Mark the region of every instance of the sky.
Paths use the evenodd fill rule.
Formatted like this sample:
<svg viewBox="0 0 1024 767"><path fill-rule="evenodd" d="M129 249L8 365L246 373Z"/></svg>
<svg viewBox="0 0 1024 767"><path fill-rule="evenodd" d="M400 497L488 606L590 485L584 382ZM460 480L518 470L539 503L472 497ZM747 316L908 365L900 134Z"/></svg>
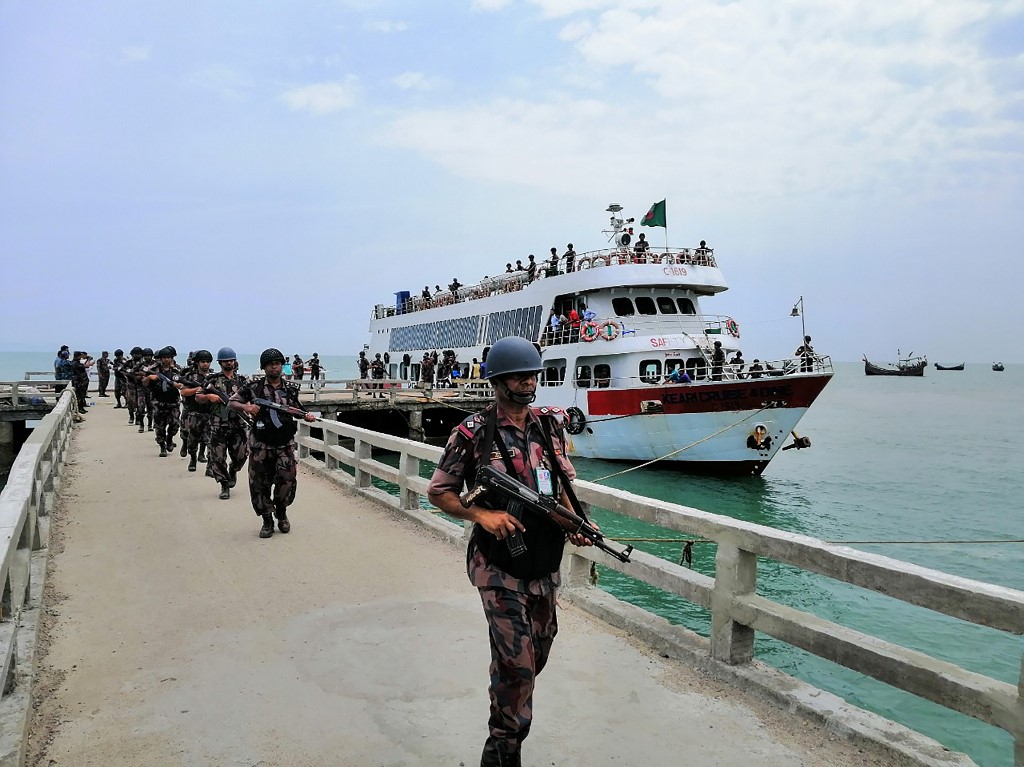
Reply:
<svg viewBox="0 0 1024 767"><path fill-rule="evenodd" d="M573 242L578 252L606 247L607 205L617 201L638 220L655 201L666 199L668 228L648 231L653 245L712 246L730 289L704 302L704 312L735 317L746 358L783 356L798 346L802 323L789 312L803 296L804 322L818 352L836 359L893 361L899 348L941 362L1024 362L1024 0L902 0L898 3L806 0L312 0L288 3L74 0L0 2L0 351L175 345L179 349L232 347L246 354L272 345L302 353L355 354L368 339L369 312L401 291L494 275L508 262Z"/></svg>

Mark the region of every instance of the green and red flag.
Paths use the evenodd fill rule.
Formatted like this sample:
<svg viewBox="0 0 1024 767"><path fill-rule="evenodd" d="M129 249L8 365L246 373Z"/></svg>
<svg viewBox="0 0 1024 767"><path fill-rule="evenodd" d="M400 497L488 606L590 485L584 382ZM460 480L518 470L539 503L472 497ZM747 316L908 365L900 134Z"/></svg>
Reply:
<svg viewBox="0 0 1024 767"><path fill-rule="evenodd" d="M650 209L640 222L642 226L654 226L667 227L666 218L666 199L653 204Z"/></svg>

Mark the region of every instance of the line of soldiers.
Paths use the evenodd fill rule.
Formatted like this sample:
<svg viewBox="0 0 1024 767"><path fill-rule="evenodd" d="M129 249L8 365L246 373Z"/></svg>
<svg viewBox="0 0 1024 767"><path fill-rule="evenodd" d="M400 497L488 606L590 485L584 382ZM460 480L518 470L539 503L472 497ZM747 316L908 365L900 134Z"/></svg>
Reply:
<svg viewBox="0 0 1024 767"><path fill-rule="evenodd" d="M265 376L249 378L238 373L237 356L231 347L222 347L217 354L219 372L211 373L213 354L206 349L190 353L184 369L175 363L177 353L173 345L157 350L135 346L127 357L117 348L111 367L115 377L115 408L128 409L128 424L138 426L138 432L153 431L160 457L166 457L178 446L174 437L181 435L180 457L189 457L188 472L196 472L198 463L207 463L205 474L219 483L219 499L229 500L239 472L249 462L248 476L251 501L256 514L262 518L261 539L273 536L275 519L282 534L291 531L286 509L295 499L297 468L293 438L297 430L294 417L316 420L300 403L298 386L282 379L282 366L286 359L278 349L265 349L259 362Z"/></svg>

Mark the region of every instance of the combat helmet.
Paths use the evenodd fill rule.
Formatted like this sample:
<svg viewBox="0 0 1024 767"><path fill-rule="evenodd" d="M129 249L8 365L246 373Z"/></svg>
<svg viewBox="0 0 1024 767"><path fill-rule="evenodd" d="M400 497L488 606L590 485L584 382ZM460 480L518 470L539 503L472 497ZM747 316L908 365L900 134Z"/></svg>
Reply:
<svg viewBox="0 0 1024 767"><path fill-rule="evenodd" d="M513 336L498 340L490 349L487 357L485 377L489 380L513 373L539 372L543 367L540 353L536 345L524 338Z"/></svg>
<svg viewBox="0 0 1024 767"><path fill-rule="evenodd" d="M141 349L141 354L145 357L153 357L153 349L149 347L145 347Z"/></svg>
<svg viewBox="0 0 1024 767"><path fill-rule="evenodd" d="M236 360L236 355L234 350L230 347L222 347L217 353L217 361L219 362Z"/></svg>
<svg viewBox="0 0 1024 767"><path fill-rule="evenodd" d="M137 355L141 355L143 353L143 349L138 346L133 346L130 351L129 354L133 356Z"/></svg>
<svg viewBox="0 0 1024 767"><path fill-rule="evenodd" d="M213 355L209 350L201 349L193 353L192 357L195 362L213 362Z"/></svg>
<svg viewBox="0 0 1024 767"><path fill-rule="evenodd" d="M260 368L263 369L268 365L277 362L284 364L286 360L282 352L275 348L268 348L261 353L260 360Z"/></svg>

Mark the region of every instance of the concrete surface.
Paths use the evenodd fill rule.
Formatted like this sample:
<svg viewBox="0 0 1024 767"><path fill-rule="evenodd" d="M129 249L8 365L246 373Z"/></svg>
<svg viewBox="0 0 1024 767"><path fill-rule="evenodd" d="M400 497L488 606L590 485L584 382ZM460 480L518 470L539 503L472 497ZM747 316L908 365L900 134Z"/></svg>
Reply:
<svg viewBox="0 0 1024 767"><path fill-rule="evenodd" d="M76 429L66 485L54 514L29 764L62 766L217 765L476 765L486 733L488 640L478 598L465 576L463 553L406 520L302 470L291 533L261 541L243 477L230 500L220 501L214 480L186 471L184 458L160 458L152 433L138 434L112 400L101 400ZM524 747L524 765L588 765L815 766L903 764L894 757L856 747L832 733L659 655L571 606L563 607L551 662L538 681L535 726Z"/></svg>

